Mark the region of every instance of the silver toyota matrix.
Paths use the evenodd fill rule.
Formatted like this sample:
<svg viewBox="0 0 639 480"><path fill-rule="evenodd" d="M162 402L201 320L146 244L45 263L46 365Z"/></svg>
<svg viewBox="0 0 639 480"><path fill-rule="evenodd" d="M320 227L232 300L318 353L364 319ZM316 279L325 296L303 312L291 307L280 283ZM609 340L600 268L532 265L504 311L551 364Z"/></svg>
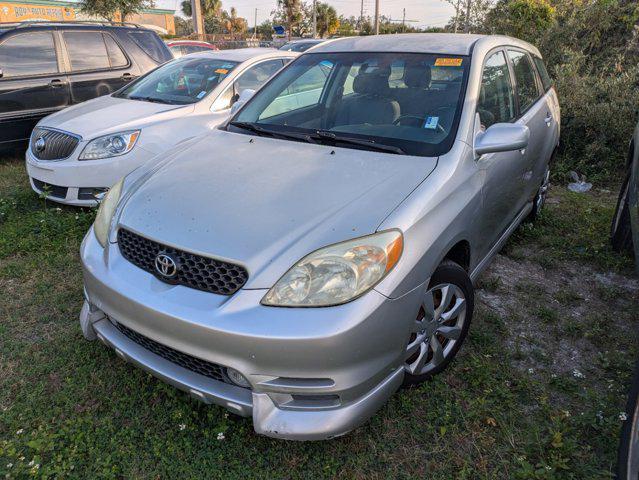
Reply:
<svg viewBox="0 0 639 480"><path fill-rule="evenodd" d="M421 383L444 369L456 355L469 330L474 308L474 281L520 223L538 217L549 183L549 164L559 140L560 113L557 97L537 48L509 37L441 34L412 34L345 38L321 43L289 64L253 95L243 91L230 119L216 131L185 141L116 183L102 200L96 219L81 248L86 297L79 320L86 339L99 339L123 358L204 402L220 405L239 415L252 417L255 432L273 437L302 440L326 439L347 433L369 419L400 386Z"/></svg>

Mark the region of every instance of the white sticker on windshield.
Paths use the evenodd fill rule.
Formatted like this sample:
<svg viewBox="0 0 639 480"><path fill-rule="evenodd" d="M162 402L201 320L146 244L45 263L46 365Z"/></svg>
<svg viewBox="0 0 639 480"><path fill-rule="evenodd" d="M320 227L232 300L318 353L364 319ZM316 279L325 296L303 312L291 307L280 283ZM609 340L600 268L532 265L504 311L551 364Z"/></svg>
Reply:
<svg viewBox="0 0 639 480"><path fill-rule="evenodd" d="M206 94L207 92L204 90L200 92L197 96L198 100L199 99L203 98Z"/></svg>
<svg viewBox="0 0 639 480"><path fill-rule="evenodd" d="M428 116L424 124L423 128L428 129L434 129L437 127L439 118L438 116Z"/></svg>

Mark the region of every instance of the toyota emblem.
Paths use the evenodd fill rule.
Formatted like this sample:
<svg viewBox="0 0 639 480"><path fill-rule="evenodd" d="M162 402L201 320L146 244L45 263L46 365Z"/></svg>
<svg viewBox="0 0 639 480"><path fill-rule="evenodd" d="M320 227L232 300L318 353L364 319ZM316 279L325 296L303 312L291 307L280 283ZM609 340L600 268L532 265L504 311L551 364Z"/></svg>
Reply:
<svg viewBox="0 0 639 480"><path fill-rule="evenodd" d="M158 273L163 277L167 279L173 279L176 277L178 270L177 262L168 254L161 251L156 257L155 262L155 268Z"/></svg>
<svg viewBox="0 0 639 480"><path fill-rule="evenodd" d="M46 142L45 138L41 136L36 139L34 146L36 151L38 152L42 152L44 151L46 146Z"/></svg>

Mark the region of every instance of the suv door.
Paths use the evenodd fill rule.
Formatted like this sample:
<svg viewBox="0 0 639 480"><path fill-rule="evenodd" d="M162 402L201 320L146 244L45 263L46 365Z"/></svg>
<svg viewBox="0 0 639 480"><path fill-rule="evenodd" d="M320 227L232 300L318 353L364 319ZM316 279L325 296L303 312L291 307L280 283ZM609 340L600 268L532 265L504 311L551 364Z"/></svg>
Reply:
<svg viewBox="0 0 639 480"><path fill-rule="evenodd" d="M130 82L135 78L131 72L131 62L113 36L106 32L98 30L63 30L61 35L65 49L71 96L71 103L76 104L100 96L109 94Z"/></svg>
<svg viewBox="0 0 639 480"><path fill-rule="evenodd" d="M482 215L483 234L479 240L480 257L486 255L514 219L521 208L518 200L521 195L521 176L525 166L525 157L520 150L481 155L477 161L477 168L483 172L484 182L482 193L483 206ZM511 74L504 51L500 49L489 53L484 63L477 110L481 124L480 128L483 132L495 123L507 123L515 121L517 114L513 83Z"/></svg>
<svg viewBox="0 0 639 480"><path fill-rule="evenodd" d="M548 160L547 146L547 126L545 120L548 114L547 104L542 98L542 90L529 54L521 50L509 49L508 54L514 76L520 117L518 121L523 124L528 126L530 133L529 145L526 149L526 160L520 180L522 194L518 201L518 206L521 208L535 195L541 184Z"/></svg>
<svg viewBox="0 0 639 480"><path fill-rule="evenodd" d="M69 87L66 77L62 72L61 63L58 57L54 33L50 31L26 31L7 36L0 41L0 69L2 73L0 80L0 148L6 147L13 148L28 139L34 126L41 118L67 106L69 102Z"/></svg>

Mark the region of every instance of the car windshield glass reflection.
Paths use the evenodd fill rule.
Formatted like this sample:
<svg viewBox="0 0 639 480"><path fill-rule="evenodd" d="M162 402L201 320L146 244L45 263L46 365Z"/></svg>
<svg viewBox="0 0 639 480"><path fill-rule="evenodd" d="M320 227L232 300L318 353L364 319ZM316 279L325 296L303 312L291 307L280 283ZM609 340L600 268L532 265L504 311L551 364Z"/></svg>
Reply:
<svg viewBox="0 0 639 480"><path fill-rule="evenodd" d="M468 57L422 54L373 53L312 53L300 57L265 86L236 117L229 128L235 131L256 134L256 129L246 128L249 123L261 126L259 134L268 135L269 131L280 134L286 131L306 134L297 137L309 141L347 147L427 156L440 155L449 149L454 139L460 114L469 61Z"/></svg>
<svg viewBox="0 0 639 480"><path fill-rule="evenodd" d="M171 104L191 104L199 101L206 97L239 63L225 60L206 58L185 58L171 62L155 70L127 87L117 95L118 97L146 101Z"/></svg>

